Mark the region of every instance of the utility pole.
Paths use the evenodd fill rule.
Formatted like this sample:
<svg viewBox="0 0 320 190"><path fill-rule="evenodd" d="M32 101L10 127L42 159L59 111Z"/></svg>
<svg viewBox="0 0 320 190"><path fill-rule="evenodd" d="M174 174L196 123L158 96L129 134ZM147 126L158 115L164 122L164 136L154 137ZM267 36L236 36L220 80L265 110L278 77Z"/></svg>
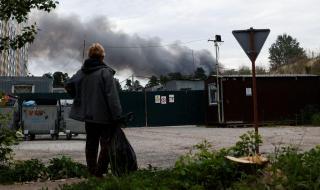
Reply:
<svg viewBox="0 0 320 190"><path fill-rule="evenodd" d="M83 47L83 51L82 60L82 64L84 62L85 52L86 45L86 41L84 40Z"/></svg>
<svg viewBox="0 0 320 190"><path fill-rule="evenodd" d="M216 66L215 64L216 70L216 81L217 97L216 96L217 103L218 118L218 122L221 123L222 119L221 118L221 108L220 93L219 76L219 44L220 43L224 42L222 41L221 40L221 36L219 35L215 35L215 40L208 39L209 42L214 42L215 49L216 55Z"/></svg>

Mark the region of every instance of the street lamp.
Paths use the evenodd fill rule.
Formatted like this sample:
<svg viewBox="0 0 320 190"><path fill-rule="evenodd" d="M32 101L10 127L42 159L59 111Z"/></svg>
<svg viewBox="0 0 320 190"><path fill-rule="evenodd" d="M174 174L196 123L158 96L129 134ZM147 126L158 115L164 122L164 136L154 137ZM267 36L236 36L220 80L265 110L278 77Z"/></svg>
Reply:
<svg viewBox="0 0 320 190"><path fill-rule="evenodd" d="M218 121L220 124L222 120L221 117L221 110L220 93L219 76L219 44L223 42L225 42L221 40L221 35L215 35L215 39L213 40L209 40L211 39L207 40L210 41L214 42L216 55L216 80L217 94L217 98L216 96L217 102L218 117Z"/></svg>

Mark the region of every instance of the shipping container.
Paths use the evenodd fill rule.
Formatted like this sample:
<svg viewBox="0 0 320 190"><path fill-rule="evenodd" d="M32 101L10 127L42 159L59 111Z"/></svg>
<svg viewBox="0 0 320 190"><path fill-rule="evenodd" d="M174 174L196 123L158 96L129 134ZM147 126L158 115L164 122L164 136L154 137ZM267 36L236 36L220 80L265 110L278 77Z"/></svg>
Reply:
<svg viewBox="0 0 320 190"><path fill-rule="evenodd" d="M259 75L256 77L257 85L258 112L259 124L278 123L298 124L305 122L305 114L310 108L318 109L320 105L320 76L314 75ZM252 86L252 75L231 75L229 76L219 76L217 81L217 76L211 76L205 81L206 93L206 100L207 104L206 108L206 125L249 124L253 124L253 109Z"/></svg>

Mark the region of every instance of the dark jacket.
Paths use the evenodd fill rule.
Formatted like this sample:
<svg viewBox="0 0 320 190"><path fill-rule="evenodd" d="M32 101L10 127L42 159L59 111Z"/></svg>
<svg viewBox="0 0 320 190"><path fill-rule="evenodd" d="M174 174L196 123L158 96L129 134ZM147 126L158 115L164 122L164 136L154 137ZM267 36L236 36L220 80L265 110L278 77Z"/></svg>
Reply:
<svg viewBox="0 0 320 190"><path fill-rule="evenodd" d="M65 86L67 91L73 96L74 100L70 113L69 117L76 120L88 122L105 124L109 124L117 120L122 115L122 110L115 82L113 75L114 75L115 71L97 59L87 59L80 70L66 82Z"/></svg>

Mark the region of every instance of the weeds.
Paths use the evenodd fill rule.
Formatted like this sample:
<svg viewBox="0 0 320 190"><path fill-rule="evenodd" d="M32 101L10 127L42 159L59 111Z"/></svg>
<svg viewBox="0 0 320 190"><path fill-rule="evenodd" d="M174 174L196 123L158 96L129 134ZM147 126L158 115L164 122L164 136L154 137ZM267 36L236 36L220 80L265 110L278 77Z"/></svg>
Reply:
<svg viewBox="0 0 320 190"><path fill-rule="evenodd" d="M15 132L5 127L0 127L0 169L8 166L11 160L13 151L11 146L17 144L17 142L18 142L16 137Z"/></svg>
<svg viewBox="0 0 320 190"><path fill-rule="evenodd" d="M49 178L52 179L72 178L73 177L88 177L88 172L86 166L83 165L75 162L71 160L71 158L64 156L63 156L59 158L54 158L50 160L50 165L48 166L48 170Z"/></svg>
<svg viewBox="0 0 320 190"><path fill-rule="evenodd" d="M38 180L45 180L48 178L47 169L44 164L40 161L36 159L30 159L32 160L20 161L15 163L13 168L12 170L12 174L14 174L13 179L16 182L35 181Z"/></svg>
<svg viewBox="0 0 320 190"><path fill-rule="evenodd" d="M255 155L257 154L256 150L256 146L260 146L262 144L262 140L261 136L253 131L248 131L248 132L240 136L240 139L237 143L236 141L236 145L230 149L233 155L237 157L244 156Z"/></svg>
<svg viewBox="0 0 320 190"><path fill-rule="evenodd" d="M84 165L77 163L73 161L68 157L63 156L60 158L55 158L51 159L49 165L45 166L40 160L34 159L23 161L18 161L0 169L0 183L4 184L16 182L37 181L44 181L49 179L54 180L59 179L79 177L88 177L89 173Z"/></svg>
<svg viewBox="0 0 320 190"><path fill-rule="evenodd" d="M314 113L311 118L311 121L312 125L319 126L320 126L320 112L316 113Z"/></svg>

